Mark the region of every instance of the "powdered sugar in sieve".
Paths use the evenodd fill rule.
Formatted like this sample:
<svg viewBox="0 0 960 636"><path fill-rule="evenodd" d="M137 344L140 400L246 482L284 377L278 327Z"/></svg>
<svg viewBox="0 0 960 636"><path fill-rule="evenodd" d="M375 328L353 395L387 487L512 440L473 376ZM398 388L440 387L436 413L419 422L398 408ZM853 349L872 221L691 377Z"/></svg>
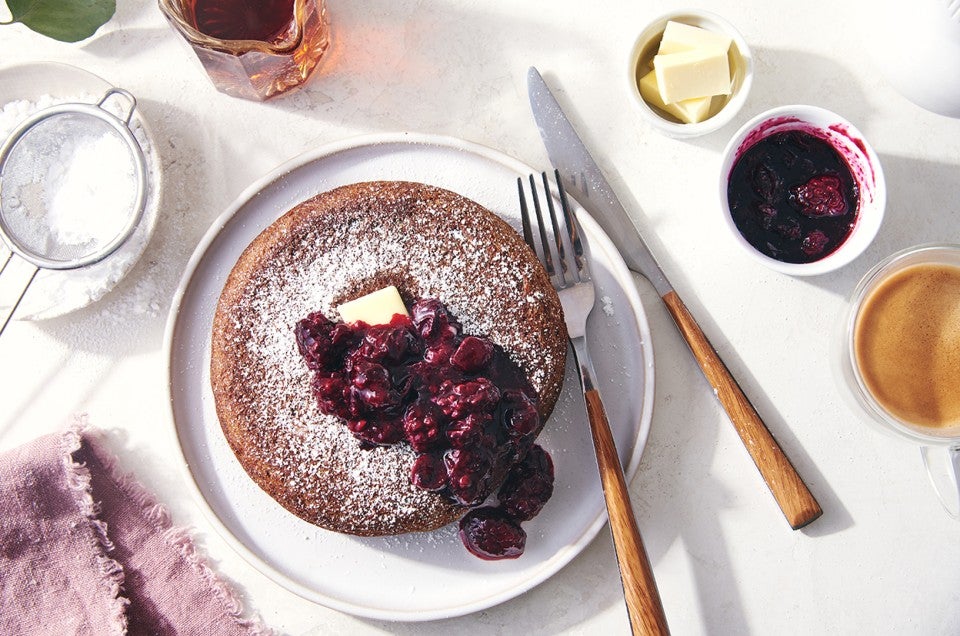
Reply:
<svg viewBox="0 0 960 636"><path fill-rule="evenodd" d="M0 237L11 251L3 265L2 272L14 254L34 266L33 272L20 294L0 321L0 334L40 269L73 270L102 261L124 244L136 228L143 214L147 187L147 170L144 155L129 126L136 104L135 98L125 90L110 88L96 104L71 103L54 106L36 113L18 126L0 148ZM119 117L101 107L112 97L128 105Z"/></svg>
<svg viewBox="0 0 960 636"><path fill-rule="evenodd" d="M100 262L76 270L41 270L17 311L15 318L19 320L40 320L64 315L99 300L119 283L136 265L144 255L158 222L162 191L161 157L147 122L138 106L130 123L130 129L139 143L147 162L148 188L144 216L131 237L114 254ZM20 123L40 110L62 103L96 103L101 95L111 87L110 83L82 69L58 63L37 63L0 69L0 144L7 138ZM153 315L158 309L160 300L155 271L156 262L151 261L150 270L138 278L119 298L123 299L122 311ZM24 263L15 258L17 267L11 264L10 281L20 283L29 272ZM0 287L0 311L4 310L15 295ZM111 100L102 106L119 117L122 113L122 105ZM116 305L109 304L103 309L104 315L116 319ZM7 251L0 241L0 265Z"/></svg>

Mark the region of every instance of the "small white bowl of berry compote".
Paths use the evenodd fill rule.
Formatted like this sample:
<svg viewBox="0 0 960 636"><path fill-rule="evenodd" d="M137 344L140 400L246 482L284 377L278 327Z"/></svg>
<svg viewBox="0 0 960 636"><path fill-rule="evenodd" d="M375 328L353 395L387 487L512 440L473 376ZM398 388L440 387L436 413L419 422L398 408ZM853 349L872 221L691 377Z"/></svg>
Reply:
<svg viewBox="0 0 960 636"><path fill-rule="evenodd" d="M725 148L719 174L719 187L723 224L732 240L750 257L770 268L790 275L803 276L827 273L848 264L863 252L875 237L882 223L886 202L885 179L879 159L863 135L846 119L823 108L805 105L792 105L771 109L750 120L734 135Z"/></svg>

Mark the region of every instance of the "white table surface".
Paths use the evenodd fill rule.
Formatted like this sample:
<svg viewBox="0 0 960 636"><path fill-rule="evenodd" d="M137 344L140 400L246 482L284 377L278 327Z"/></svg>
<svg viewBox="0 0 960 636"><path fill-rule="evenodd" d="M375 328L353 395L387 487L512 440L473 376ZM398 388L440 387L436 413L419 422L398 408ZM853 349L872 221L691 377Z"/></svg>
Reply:
<svg viewBox="0 0 960 636"><path fill-rule="evenodd" d="M695 141L677 141L660 136L641 122L625 92L625 63L634 38L647 20L687 4L669 1L584 3L571 0L525 3L508 0L327 0L334 34L328 61L302 91L262 105L219 94L151 0L124 0L113 19L94 38L79 44L54 43L19 26L0 27L0 65L59 60L93 72L137 95L162 159L164 180L159 225L143 259L116 289L95 305L56 320L12 323L0 342L0 449L57 429L73 414L86 413L93 425L104 429L123 466L159 494L178 524L190 526L217 569L237 586L249 608L282 633L624 633L628 630L611 540L605 531L557 575L516 599L470 616L420 625L359 619L303 600L256 572L215 533L185 490L170 430L163 333L170 301L189 256L207 227L245 187L287 159L323 144L366 133L409 131L449 135L488 145L535 166L548 166L526 99L525 70L536 64L556 92L627 207L644 229L665 270L823 506L824 517L801 531L790 530L653 290L637 278L654 339L656 387L652 432L631 493L674 634L960 634L960 525L945 514L929 485L916 447L870 430L845 406L830 368L835 320L855 283L870 266L895 250L925 241L960 241L960 123L911 105L884 80L862 40L872 2L713 2L700 5L736 23L753 48L756 66L753 92L733 124ZM850 119L880 154L888 185L887 219L866 254L836 273L803 280L776 274L747 259L720 233L716 181L721 149L739 125L765 108L792 103L821 105Z"/></svg>

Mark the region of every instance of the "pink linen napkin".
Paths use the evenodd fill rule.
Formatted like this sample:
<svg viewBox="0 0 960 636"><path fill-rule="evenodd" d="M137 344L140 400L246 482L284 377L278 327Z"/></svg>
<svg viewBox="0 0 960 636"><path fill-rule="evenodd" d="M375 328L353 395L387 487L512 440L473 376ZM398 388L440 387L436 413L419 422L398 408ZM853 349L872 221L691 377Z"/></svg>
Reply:
<svg viewBox="0 0 960 636"><path fill-rule="evenodd" d="M0 634L152 634L253 635L271 633L257 621L243 619L239 601L196 552L192 541L184 529L173 527L167 511L134 480L117 474L115 460L94 434L76 427L64 432L45 436L0 455Z"/></svg>

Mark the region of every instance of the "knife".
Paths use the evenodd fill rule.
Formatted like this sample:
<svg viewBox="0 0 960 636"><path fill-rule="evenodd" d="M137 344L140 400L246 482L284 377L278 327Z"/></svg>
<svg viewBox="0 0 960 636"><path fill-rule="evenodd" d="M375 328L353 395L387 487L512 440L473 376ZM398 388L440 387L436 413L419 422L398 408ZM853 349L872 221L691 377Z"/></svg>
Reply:
<svg viewBox="0 0 960 636"><path fill-rule="evenodd" d="M528 72L528 92L533 114L552 165L560 172L570 191L580 191L583 195L578 200L608 235L620 252L629 269L647 278L661 298L718 398L791 527L797 530L821 516L822 509L793 466L666 277L641 235L536 68L532 66Z"/></svg>

